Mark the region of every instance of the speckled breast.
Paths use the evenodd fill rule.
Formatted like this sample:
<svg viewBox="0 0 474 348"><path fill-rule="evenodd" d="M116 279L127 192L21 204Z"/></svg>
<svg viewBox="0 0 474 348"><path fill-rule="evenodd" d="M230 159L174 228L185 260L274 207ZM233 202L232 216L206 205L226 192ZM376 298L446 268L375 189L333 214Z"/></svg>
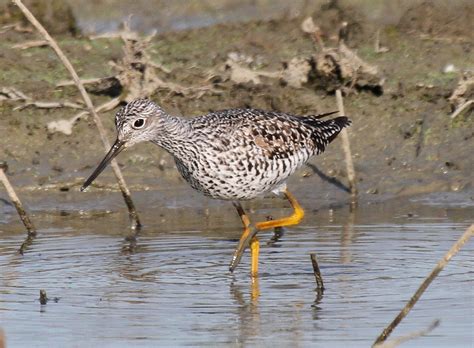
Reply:
<svg viewBox="0 0 474 348"><path fill-rule="evenodd" d="M207 144L193 155L182 161L175 158L177 169L186 181L195 189L212 198L227 200L248 200L274 190L283 184L291 174L295 172L301 164L309 158L310 154L302 151L295 156L284 158L269 158L264 154L265 150L253 144L241 144L233 148L223 151Z"/></svg>

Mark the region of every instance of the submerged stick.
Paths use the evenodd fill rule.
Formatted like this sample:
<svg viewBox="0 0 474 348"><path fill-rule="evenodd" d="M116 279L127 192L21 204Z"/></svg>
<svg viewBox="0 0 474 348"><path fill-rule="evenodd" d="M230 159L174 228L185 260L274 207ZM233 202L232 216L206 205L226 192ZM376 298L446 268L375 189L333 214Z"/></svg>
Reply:
<svg viewBox="0 0 474 348"><path fill-rule="evenodd" d="M344 152L346 164L346 167L351 194L352 203L354 206L357 202L357 196L356 175L353 162L348 133L346 128L343 128L340 133L342 140L342 144ZM343 101L341 90L337 89L336 92L336 96L338 108L340 116L345 116Z"/></svg>
<svg viewBox="0 0 474 348"><path fill-rule="evenodd" d="M18 252L20 255L24 255L25 252L30 246L33 242L36 237L36 234L32 235L33 234L28 234L21 245L20 246L18 250Z"/></svg>
<svg viewBox="0 0 474 348"><path fill-rule="evenodd" d="M28 236L29 238L33 238L37 233L35 228L24 208L20 200L16 194L5 173L2 167L0 167L0 181L4 186L11 201L15 207L24 225L27 230Z"/></svg>
<svg viewBox="0 0 474 348"><path fill-rule="evenodd" d="M49 34L46 30L38 21L21 0L12 0L20 9L30 22L44 38L55 52L72 77L93 119L97 127L103 144L107 152L111 146L107 138L106 132L101 120L98 116L95 110L91 100L72 65L68 59L64 54L56 42ZM111 164L114 173L128 209L130 217L132 221L132 228L137 228L141 226L140 220L132 199L131 195L117 162L114 159Z"/></svg>
<svg viewBox="0 0 474 348"><path fill-rule="evenodd" d="M430 284L443 269L453 256L456 255L461 248L474 234L474 224L472 224L454 244L439 262L428 276L422 283L415 293L393 321L386 327L375 341L373 347L385 341L398 324L400 323L413 307Z"/></svg>
<svg viewBox="0 0 474 348"><path fill-rule="evenodd" d="M325 289L322 277L315 253L311 253L310 255L312 263L313 269L314 274L317 286L317 290L323 292Z"/></svg>
<svg viewBox="0 0 474 348"><path fill-rule="evenodd" d="M374 348L393 348L407 341L420 337L427 335L437 327L438 327L440 323L440 319L436 319L426 328L421 330L409 333L406 335L387 341L374 345Z"/></svg>
<svg viewBox="0 0 474 348"><path fill-rule="evenodd" d="M46 291L42 289L40 291L40 295L39 300L41 305L46 305L49 299L47 296Z"/></svg>

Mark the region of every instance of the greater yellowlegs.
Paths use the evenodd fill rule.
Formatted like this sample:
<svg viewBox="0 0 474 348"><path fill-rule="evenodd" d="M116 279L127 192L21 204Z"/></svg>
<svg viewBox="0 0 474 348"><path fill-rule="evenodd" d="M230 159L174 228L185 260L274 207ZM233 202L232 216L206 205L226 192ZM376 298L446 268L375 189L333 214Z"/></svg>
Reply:
<svg viewBox="0 0 474 348"><path fill-rule="evenodd" d="M85 182L80 190L86 189L104 169L110 161L124 149L141 142L149 141L165 149L174 157L178 171L193 188L212 198L231 201L236 208L244 226L239 245L248 240L251 232L250 221L239 201L252 199L270 192L284 195L294 209L293 215L285 218L255 223L255 229L261 230L298 224L304 216L304 211L295 198L287 189L286 184L287 179L312 156L323 152L328 144L334 139L343 128L350 125L350 120L343 116L327 120L320 119L334 113L306 116L297 116L285 113L250 109L232 109L219 111L188 119L170 115L155 103L147 99L138 99L129 103L118 111L115 118L118 135L114 144L97 168ZM256 276L258 269L259 241L254 233L250 240L251 258L251 275Z"/></svg>

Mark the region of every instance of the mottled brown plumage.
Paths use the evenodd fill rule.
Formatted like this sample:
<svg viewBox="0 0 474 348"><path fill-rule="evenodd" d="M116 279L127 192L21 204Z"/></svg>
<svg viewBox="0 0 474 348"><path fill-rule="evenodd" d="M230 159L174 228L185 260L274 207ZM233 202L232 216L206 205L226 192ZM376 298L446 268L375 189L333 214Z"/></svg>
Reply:
<svg viewBox="0 0 474 348"><path fill-rule="evenodd" d="M322 153L326 147L350 121L345 117L338 117L328 120L320 120L329 114L310 116L296 116L291 114L253 109L232 109L215 112L188 119L171 116L156 104L146 99L139 99L128 104L117 113L116 120L120 150L142 141L151 141L168 151L175 159L178 170L186 181L195 189L213 198L229 200L242 200L251 199L271 191L277 193L284 190L287 178L306 162L311 156Z"/></svg>
<svg viewBox="0 0 474 348"><path fill-rule="evenodd" d="M252 252L252 275L257 275L259 242L254 233L250 233L250 222L239 202L257 197L269 192L283 193L295 210L291 217L255 224L257 230L298 224L305 214L294 197L286 189L286 180L313 155L320 154L342 129L350 124L348 118L343 116L327 120L320 119L331 114L307 116L296 116L291 114L253 109L232 109L219 111L188 119L170 115L152 101L145 99L138 99L126 105L116 114L117 139L110 151L82 187L83 190L95 179L112 159L125 148L140 142L149 141L163 148L174 157L178 170L185 180L195 189L212 198L232 201L238 212L244 226L244 231L229 268L233 270L238 263L244 249L250 244Z"/></svg>

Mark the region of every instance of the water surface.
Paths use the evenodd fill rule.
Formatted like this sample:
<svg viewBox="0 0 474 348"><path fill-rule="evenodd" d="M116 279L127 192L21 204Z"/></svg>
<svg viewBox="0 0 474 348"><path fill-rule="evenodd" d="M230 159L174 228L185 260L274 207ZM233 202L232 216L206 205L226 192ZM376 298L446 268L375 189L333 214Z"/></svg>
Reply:
<svg viewBox="0 0 474 348"><path fill-rule="evenodd" d="M62 202L63 211L54 211L52 202L45 201L33 218L41 231L23 256L15 254L25 235L10 208L4 207L5 216L0 228L0 324L11 347L82 346L200 346L204 345L334 347L349 345L353 347L369 347L381 331L396 315L438 261L472 221L473 204L439 206L433 198L362 206L352 215L346 207L309 210L301 226L288 228L279 240L269 245L273 232L261 233L260 277L256 283L250 282L248 253L233 275L228 272L228 264L240 232L239 220L231 206L204 199L168 200L164 207L153 201L154 193L144 193L137 197L138 205L147 207L142 213L145 226L135 244L124 239L128 233L126 216L118 201L105 194L91 206ZM474 243L470 242L452 260L393 334L394 337L425 328L435 319L441 319L441 325L426 336L406 343L404 347L465 347L473 345L473 309ZM275 199L251 204L253 218L283 215L289 211ZM322 297L317 295L309 253L317 254L326 289ZM47 305L39 305L39 289L45 289L50 299ZM302 204L309 207L310 201L302 199ZM109 210L99 208L101 204L108 206Z"/></svg>

